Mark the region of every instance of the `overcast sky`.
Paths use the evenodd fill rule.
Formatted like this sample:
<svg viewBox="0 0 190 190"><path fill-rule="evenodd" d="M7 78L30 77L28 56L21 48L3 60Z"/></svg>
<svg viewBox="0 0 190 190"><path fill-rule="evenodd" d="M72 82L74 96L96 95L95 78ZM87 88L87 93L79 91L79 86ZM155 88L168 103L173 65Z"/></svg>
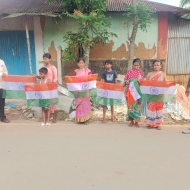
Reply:
<svg viewBox="0 0 190 190"><path fill-rule="evenodd" d="M162 3L171 5L175 6L179 6L179 4L180 0L151 0L149 1L153 1Z"/></svg>

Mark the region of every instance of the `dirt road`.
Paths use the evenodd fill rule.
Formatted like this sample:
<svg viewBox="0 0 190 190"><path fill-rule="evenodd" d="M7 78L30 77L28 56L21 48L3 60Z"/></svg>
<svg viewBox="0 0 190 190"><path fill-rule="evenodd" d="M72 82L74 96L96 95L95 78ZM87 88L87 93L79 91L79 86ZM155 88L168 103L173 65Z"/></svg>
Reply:
<svg viewBox="0 0 190 190"><path fill-rule="evenodd" d="M87 126L74 124L69 122L58 123L49 128L39 128L36 122L26 122L22 123L14 123L6 124L0 123L0 189L3 190L97 190L186 190L190 189L190 135L183 135L180 131L188 127L176 128L178 127L167 127L160 131L143 128L130 128L123 124L111 124L101 125L91 124Z"/></svg>

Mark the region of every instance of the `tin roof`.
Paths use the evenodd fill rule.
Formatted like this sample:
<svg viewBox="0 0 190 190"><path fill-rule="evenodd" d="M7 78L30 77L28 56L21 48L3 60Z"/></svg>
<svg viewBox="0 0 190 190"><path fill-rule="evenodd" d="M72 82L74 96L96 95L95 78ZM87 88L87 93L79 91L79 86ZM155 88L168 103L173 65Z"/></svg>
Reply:
<svg viewBox="0 0 190 190"><path fill-rule="evenodd" d="M181 14L183 15L187 13L190 13L190 10L182 8L169 5L156 2L145 0L143 0L144 3L154 11L157 12L171 12L175 14ZM124 3L131 4L131 0L116 0L118 1L112 0L107 0L107 8L108 6L107 10L110 11L117 11L115 12L122 11L120 12L125 11Z"/></svg>
<svg viewBox="0 0 190 190"><path fill-rule="evenodd" d="M45 0L0 0L0 14L6 14L25 13L58 13L63 12L60 10L63 10L63 6L59 3L50 3L52 4L45 3ZM174 14L178 14L183 15L187 13L190 13L190 10L185 9L178 7L173 6L159 3L150 1L143 0L148 7L157 12L173 12ZM107 11L110 11L121 12L125 11L124 3L126 3L130 4L132 0L116 0L118 1L112 0L107 0Z"/></svg>
<svg viewBox="0 0 190 190"><path fill-rule="evenodd" d="M45 0L0 0L0 14L7 14L24 13L56 13L61 12L62 5L59 3L50 3L52 4L45 3Z"/></svg>

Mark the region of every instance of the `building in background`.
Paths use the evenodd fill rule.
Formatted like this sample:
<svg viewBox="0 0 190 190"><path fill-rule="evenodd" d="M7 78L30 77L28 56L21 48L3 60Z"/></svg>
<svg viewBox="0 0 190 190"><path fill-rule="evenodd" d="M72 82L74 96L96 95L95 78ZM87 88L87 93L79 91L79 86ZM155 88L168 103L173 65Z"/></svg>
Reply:
<svg viewBox="0 0 190 190"><path fill-rule="evenodd" d="M47 4L42 0L10 0L9 2L3 1L2 5L0 9L1 18L10 17L5 19L0 19L0 58L4 59L8 67L12 74L28 74L30 70L29 67L26 33L26 22L29 29L33 73L42 66L42 56L44 52L48 52L52 54L52 61L54 65L58 67L59 77L60 84L65 75L71 74L77 63L66 63L61 60L61 51L66 45L63 41L63 33L69 31L75 33L77 29L77 25L74 20L65 16L61 19L56 19L56 16L62 12L63 8L60 4ZM154 59L161 59L164 63L164 68L170 80L175 80L181 84L186 85L189 75L190 61L189 63L190 41L190 21L180 17L183 15L190 12L190 11L185 9L150 1L145 1L146 5L155 11L152 22L147 32L142 32L139 28L137 35L134 56L142 59L142 68L146 73L151 70L151 64ZM129 53L128 33L133 27L125 25L126 19L122 15L125 11L123 3L129 0L107 0L107 15L111 17L111 21L112 25L109 31L116 33L118 38L112 37L109 43L102 45L94 45L90 53L90 67L93 72L101 72L104 68L103 62L107 59L114 60L114 68L120 74L124 74L127 70L127 61Z"/></svg>

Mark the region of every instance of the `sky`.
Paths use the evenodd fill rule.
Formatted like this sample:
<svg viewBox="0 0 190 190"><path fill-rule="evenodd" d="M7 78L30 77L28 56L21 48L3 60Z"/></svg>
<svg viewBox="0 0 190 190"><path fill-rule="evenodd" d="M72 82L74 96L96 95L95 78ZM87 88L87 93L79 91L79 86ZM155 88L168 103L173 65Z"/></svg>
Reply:
<svg viewBox="0 0 190 190"><path fill-rule="evenodd" d="M175 6L179 6L179 4L180 0L149 0L151 1L158 2L171 5Z"/></svg>

